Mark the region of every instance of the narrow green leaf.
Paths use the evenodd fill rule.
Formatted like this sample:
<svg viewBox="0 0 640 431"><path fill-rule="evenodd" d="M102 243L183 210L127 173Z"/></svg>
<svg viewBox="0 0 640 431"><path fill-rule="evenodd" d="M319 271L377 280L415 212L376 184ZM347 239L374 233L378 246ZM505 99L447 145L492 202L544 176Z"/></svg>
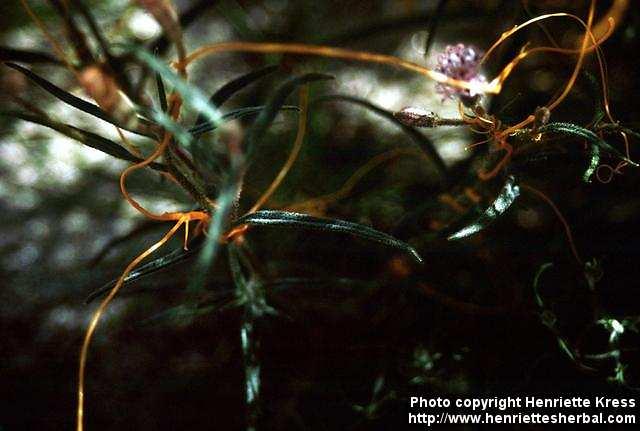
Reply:
<svg viewBox="0 0 640 431"><path fill-rule="evenodd" d="M112 141L97 134L66 124L57 122L47 118L38 116L31 114L11 111L7 112L0 111L0 115L8 116L41 125L59 132L60 133L83 144L117 158L137 163L143 161L131 153L123 147ZM149 165L153 169L161 171L166 171L166 167L162 164L154 162Z"/></svg>
<svg viewBox="0 0 640 431"><path fill-rule="evenodd" d="M158 73L155 74L156 79L157 93L159 101L159 105L162 112L168 112L168 106L166 92L162 76Z"/></svg>
<svg viewBox="0 0 640 431"><path fill-rule="evenodd" d="M603 124L596 129L605 133L618 133L623 132L640 140L640 132L618 124Z"/></svg>
<svg viewBox="0 0 640 431"><path fill-rule="evenodd" d="M236 109L223 115L221 121L224 122L244 118L244 117L257 114L264 109L264 106L258 106L256 107L248 107ZM190 129L189 131L194 137L198 137L203 134L216 129L216 127L210 123L204 122ZM298 106L285 105L280 108L281 111L299 111Z"/></svg>
<svg viewBox="0 0 640 431"><path fill-rule="evenodd" d="M447 181L448 174L448 170L444 161L436 149L433 143L424 135L415 128L402 123L395 117L393 113L373 104L366 100L351 96L335 94L337 95L328 95L315 99L312 103L317 103L331 101L342 101L357 104L369 110L395 124L407 134L433 161L440 175Z"/></svg>
<svg viewBox="0 0 640 431"><path fill-rule="evenodd" d="M514 177L510 176L498 196L490 207L485 210L484 212L475 222L448 236L447 240L457 240L474 234L484 229L492 223L510 207L520 194L520 187L517 185Z"/></svg>
<svg viewBox="0 0 640 431"><path fill-rule="evenodd" d="M238 291L242 290L248 282L247 278L243 272L241 263L238 255L239 251L237 246L233 242L229 244L228 251L229 256L228 260L229 266L236 292L236 295L238 295Z"/></svg>
<svg viewBox="0 0 640 431"><path fill-rule="evenodd" d="M209 100L209 103L214 107L219 108L231 97L236 93L252 83L272 73L278 69L278 66L272 65L250 72L235 79L225 84L214 93ZM197 118L194 124L194 128L208 122L206 119L201 113Z"/></svg>
<svg viewBox="0 0 640 431"><path fill-rule="evenodd" d="M589 183L592 181L592 177L596 170L599 164L600 160L600 147L596 145L592 144L590 145L591 152L589 165L583 174L583 178L584 182Z"/></svg>
<svg viewBox="0 0 640 431"><path fill-rule="evenodd" d="M133 53L139 60L143 62L162 77L167 82L172 85L173 89L181 95L185 105L200 113L206 121L216 125L220 123L222 116L218 109L210 104L208 98L198 89L187 82L175 73L175 71L165 64L152 54L143 48L129 45L125 45L125 49Z"/></svg>
<svg viewBox="0 0 640 431"><path fill-rule="evenodd" d="M253 268L249 260L243 247L247 246L231 242L228 247L228 261L235 289L236 303L245 307L245 312L244 319L245 323L252 322L266 314L277 315L276 310L267 303L266 292L265 287L259 275Z"/></svg>
<svg viewBox="0 0 640 431"><path fill-rule="evenodd" d="M355 236L370 241L382 244L386 246L400 250L408 254L419 263L424 262L415 249L408 244L397 239L385 233L376 230L364 225L341 220L317 218L309 215L285 211L263 210L246 215L238 219L234 223L234 227L243 225L264 226L277 226L343 233Z"/></svg>
<svg viewBox="0 0 640 431"><path fill-rule="evenodd" d="M569 345L562 337L558 336L557 335L557 340L560 348L571 360L575 362L576 360L576 356L573 350Z"/></svg>
<svg viewBox="0 0 640 431"><path fill-rule="evenodd" d="M597 146L602 150L606 151L635 166L639 166L638 164L628 159L619 151L610 145L592 131L577 125L570 123L550 123L538 129L542 133L555 133L567 135L586 140L592 144Z"/></svg>
<svg viewBox="0 0 640 431"><path fill-rule="evenodd" d="M329 75L316 73L307 74L291 78L281 85L271 97L269 101L261 111L257 118L247 133L247 151L250 153L257 143L267 130L284 104L287 97L299 86L312 82L322 80L330 80L335 78Z"/></svg>
<svg viewBox="0 0 640 431"><path fill-rule="evenodd" d="M173 120L173 119L167 112L156 109L144 110L145 114L151 118L159 125L172 134L174 139L178 141L184 148L190 149L192 142L192 135L181 125Z"/></svg>
<svg viewBox="0 0 640 431"><path fill-rule="evenodd" d="M137 281L141 278L149 275L184 261L194 255L198 253L202 245L202 240L190 245L189 249L185 250L181 247L166 255L158 258L141 266L130 273L124 280L123 288ZM89 294L85 301L87 304L91 302L95 299L109 292L117 283L118 279L114 279Z"/></svg>
<svg viewBox="0 0 640 431"><path fill-rule="evenodd" d="M113 117L103 110L97 105L93 104L75 96L29 70L14 63L7 62L6 65L23 74L33 82L46 91L65 103L73 107L125 130L145 136L147 135L117 122Z"/></svg>
<svg viewBox="0 0 640 431"><path fill-rule="evenodd" d="M548 262L540 266L540 267L536 273L533 282L533 287L534 295L537 305L541 308L545 308L544 302L539 292L539 287L540 279L543 273L554 265L552 264L554 263Z"/></svg>
<svg viewBox="0 0 640 431"><path fill-rule="evenodd" d="M78 11L83 18L99 47L109 68L113 71L114 77L126 95L132 95L136 93L132 90L132 85L125 71L126 63L115 57L111 51L110 45L105 34L95 19L88 5L84 2L80 0L72 0L73 5Z"/></svg>
<svg viewBox="0 0 640 431"><path fill-rule="evenodd" d="M2 46L0 46L0 62L15 61L25 63L48 63L56 65L61 64L60 61L50 54L46 52L35 51L29 50L25 50Z"/></svg>
<svg viewBox="0 0 640 431"><path fill-rule="evenodd" d="M220 248L220 243L219 239L222 235L226 227L228 218L232 208L234 200L237 195L237 179L232 177L226 187L222 189L217 200L218 207L212 217L208 229L208 234L204 242L202 250L199 254L193 273L188 285L188 289L190 293L195 293L201 291L204 287L209 271L219 252Z"/></svg>

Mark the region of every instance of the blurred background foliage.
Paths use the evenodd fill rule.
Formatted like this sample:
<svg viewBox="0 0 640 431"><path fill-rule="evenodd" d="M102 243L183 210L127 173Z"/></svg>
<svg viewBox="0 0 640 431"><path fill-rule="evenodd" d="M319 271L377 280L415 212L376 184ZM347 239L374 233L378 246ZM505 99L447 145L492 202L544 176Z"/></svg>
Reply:
<svg viewBox="0 0 640 431"><path fill-rule="evenodd" d="M338 199L321 205L298 207L298 211L370 225L413 245L426 261L419 267L401 253L340 235L280 229L251 230L246 237L264 273L283 281L267 289L267 299L278 314L265 316L257 324L262 383L259 429L386 429L405 425L408 397L417 394L452 396L587 393L635 394L640 383L638 365L640 195L638 169L628 166L608 182L580 180L589 160L574 138L519 163L489 182L477 180L476 170L494 156L488 144L466 151L466 146L483 139L463 128L419 131L434 144L447 167L444 175L399 126L358 104L337 100L311 103L308 132L298 160L267 207L280 208L338 191L350 177L375 156L399 148ZM129 164L82 145L44 127L0 115L0 281L1 380L0 425L2 429L70 429L74 419L77 359L81 339L95 304L84 305L87 294L119 275L127 262L159 238L168 225L143 220L120 195L117 176ZM191 266L188 262L142 279L115 299L97 333L88 361L87 429L240 429L246 425L245 378L239 332L242 310L233 305L232 284L223 263L217 261L205 291L194 298L184 291ZM586 16L588 1L396 1L176 0L182 18L188 52L206 43L235 40L316 43L384 53L433 66L435 54L446 45L460 42L487 49L505 30L538 14L564 11ZM190 69L190 82L208 94L240 75L272 63L281 65L279 71L235 95L227 108L263 105L276 86L292 73L320 72L335 75L335 80L311 85L312 100L331 93L358 97L391 112L415 105L449 118L459 115L455 101L442 101L423 77L383 66L286 55L224 54L207 58ZM571 74L576 57L542 53L522 63L499 94L485 103L505 123L518 121L549 101ZM608 65L610 107L621 124L638 130L640 9L630 6L603 48ZM2 1L0 20L1 59L18 61L75 95L85 97L72 76L55 61L50 48L17 0ZM110 44L137 42L171 59L174 53L151 16L127 0L83 1ZM19 109L15 96L57 119L117 140L114 127L57 101L14 70L0 67L0 103L3 111ZM524 192L505 214L480 233L459 241L447 241L441 232L454 232L489 207L505 183L506 174L516 174L551 197L570 225L587 269L573 260L561 222L545 201ZM296 131L296 113L282 112L261 142L247 175L240 205L248 209L268 186L288 156ZM548 33L564 47L580 33L565 20L549 20L511 37L484 67L491 77L526 43L549 45ZM192 207L188 195L150 170L131 177L129 187L147 207L159 212ZM552 121L588 125L601 94L583 74L568 99L552 113ZM126 72L139 86L140 100L155 100L154 82L138 63L122 59ZM52 1L31 4L53 33L63 41L63 27ZM196 300L205 313L182 312L181 304ZM597 16L601 17L614 2L598 1ZM252 120L248 117L229 126L243 131ZM597 65L589 55L585 68L597 77ZM631 137L631 157L638 158L637 137ZM428 29L434 42L426 56L424 50ZM608 143L622 151L621 139L612 135ZM147 151L150 143L138 138L137 143Z"/></svg>

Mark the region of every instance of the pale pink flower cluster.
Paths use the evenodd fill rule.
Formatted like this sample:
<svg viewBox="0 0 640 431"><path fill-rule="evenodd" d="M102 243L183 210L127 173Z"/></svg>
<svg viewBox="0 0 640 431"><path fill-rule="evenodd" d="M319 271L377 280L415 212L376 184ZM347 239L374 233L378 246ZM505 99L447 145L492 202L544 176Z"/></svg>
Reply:
<svg viewBox="0 0 640 431"><path fill-rule="evenodd" d="M482 53L473 47L460 43L456 45L448 45L442 53L438 54L436 59L437 63L435 70L453 79L470 82L485 83L487 79L479 72L479 65ZM444 100L460 97L463 102L469 102L475 100L478 95L467 89L463 89L455 88L445 84L438 83L436 86L436 91L441 94Z"/></svg>

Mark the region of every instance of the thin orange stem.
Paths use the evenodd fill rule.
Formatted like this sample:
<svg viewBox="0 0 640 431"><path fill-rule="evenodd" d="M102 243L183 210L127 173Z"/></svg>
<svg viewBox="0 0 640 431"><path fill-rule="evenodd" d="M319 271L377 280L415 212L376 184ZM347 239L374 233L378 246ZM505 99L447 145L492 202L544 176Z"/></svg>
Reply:
<svg viewBox="0 0 640 431"><path fill-rule="evenodd" d="M541 191L527 184L521 183L520 182L520 186L526 189L534 194L546 202L552 209L562 224L565 230L566 235L571 251L574 257L578 264L582 266L583 262L579 255L574 242L572 232L570 227L566 220L560 211L551 199L545 194Z"/></svg>
<svg viewBox="0 0 640 431"><path fill-rule="evenodd" d="M22 5L32 20L41 31L47 40L52 46L59 60L64 63L65 67L72 73L78 82L80 81L78 72L71 63L63 49L54 36L50 33L45 25L31 8L26 0L20 0ZM129 149L134 155L141 158L142 156L140 152L135 146L130 143L119 127L115 126L118 134L125 147Z"/></svg>
<svg viewBox="0 0 640 431"><path fill-rule="evenodd" d="M612 18L609 18L610 30L605 35L605 37L597 41L591 31L591 26L593 19L596 1L592 0L590 6L587 23L575 15L565 13L544 15L533 19L524 24L527 25L545 18L556 16L564 16L572 18L578 21L585 29L585 33L579 53L578 60L572 74L567 83L562 93L552 102L546 107L551 111L564 100L573 87L583 63L585 55L588 50L587 43L591 38L593 44L591 48L596 49L610 35L615 24ZM547 50L557 52L571 53L575 51L556 48L546 47L536 48L521 53L505 67L497 79L505 79L514 67L523 59L531 53ZM508 128L500 133L501 137L505 137L514 132L532 123L536 118L532 114L516 125ZM500 42L524 26L524 25L514 29L510 32L506 32L507 36L503 38ZM486 57L494 47L491 48L485 56Z"/></svg>
<svg viewBox="0 0 640 431"><path fill-rule="evenodd" d="M66 54L61 46L58 42L56 38L50 33L46 26L33 10L31 8L26 0L20 0L23 7L32 20L41 31L54 50L58 59L64 63L68 70L77 76L77 72L69 60Z"/></svg>
<svg viewBox="0 0 640 431"><path fill-rule="evenodd" d="M166 233L162 239L154 244L138 256L127 266L115 285L108 295L101 303L93 315L85 334L80 354L79 367L78 399L77 412L77 431L82 431L84 423L84 390L86 363L88 352L92 337L97 327L99 321L108 306L123 285L126 278L129 274L138 264L168 241L177 231L183 223L188 222L189 216L184 214L171 229Z"/></svg>
<svg viewBox="0 0 640 431"><path fill-rule="evenodd" d="M600 39L600 35L605 34L608 30L608 17L614 18L615 22L621 22L625 14L629 7L630 1L628 0L614 0L611 6L602 19L601 19L593 26L593 30L592 32L596 38Z"/></svg>
<svg viewBox="0 0 640 431"><path fill-rule="evenodd" d="M562 94L552 103L547 107L551 111L562 102L571 90L577 78L583 63L589 38L594 36L591 33L591 28L593 20L595 8L595 0L592 0L590 6L586 29L578 59L572 75L569 80ZM611 22L612 18L610 18Z"/></svg>
<svg viewBox="0 0 640 431"><path fill-rule="evenodd" d="M188 214L191 220L208 220L210 216L206 212L200 211L192 211L187 213L179 212L172 212L160 214L155 214L147 210L134 199L131 196L126 188L126 179L131 173L144 167L150 164L165 152L172 138L172 134L166 131L162 141L155 151L144 160L128 167L121 174L119 183L121 191L126 200L136 209L148 218L156 220L165 221L177 220ZM171 113L174 118L179 115L180 103L178 99L174 97L174 103L172 103Z"/></svg>
<svg viewBox="0 0 640 431"><path fill-rule="evenodd" d="M506 152L503 157L490 172L486 172L482 171L478 172L478 176L480 180L486 181L490 179L495 177L499 172L507 163L511 158L513 151L513 147L509 144L507 142L503 142L501 146Z"/></svg>
<svg viewBox="0 0 640 431"><path fill-rule="evenodd" d="M388 55L357 51L327 46L287 43L228 42L206 45L196 50L185 59L185 66L205 56L223 52L239 52L272 53L307 55L383 64L401 68L421 74L441 83L457 88L470 90L475 93L485 93L496 94L500 91L492 83L472 82L453 79L443 74L417 64ZM184 64L177 64L178 68Z"/></svg>
<svg viewBox="0 0 640 431"><path fill-rule="evenodd" d="M308 107L308 86L306 85L300 89L300 109L297 135L291 152L287 160L273 181L264 193L256 202L248 212L248 214L256 211L264 205L268 201L287 175L297 158L303 143L306 130Z"/></svg>
<svg viewBox="0 0 640 431"><path fill-rule="evenodd" d="M129 141L122 131L119 127L115 126L117 132L121 140L126 148L136 156L139 158L143 158L143 156L139 149Z"/></svg>
<svg viewBox="0 0 640 431"><path fill-rule="evenodd" d="M394 149L383 153L379 154L371 159L364 165L357 170L343 185L340 189L334 192L294 204L287 205L286 208L290 210L297 209L306 209L315 205L326 205L330 203L344 198L349 195L358 182L362 180L365 176L375 168L385 162L401 155L417 155L427 157L422 151L415 149Z"/></svg>

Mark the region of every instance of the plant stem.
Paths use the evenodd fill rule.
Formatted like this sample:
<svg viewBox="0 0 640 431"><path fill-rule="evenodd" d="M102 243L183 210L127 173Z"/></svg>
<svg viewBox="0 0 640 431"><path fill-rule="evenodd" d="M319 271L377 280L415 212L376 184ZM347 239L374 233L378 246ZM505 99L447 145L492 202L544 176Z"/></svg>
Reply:
<svg viewBox="0 0 640 431"><path fill-rule="evenodd" d="M165 154L165 161L169 171L186 191L206 210L211 210L215 205L213 201L208 197L197 172L187 166L176 154L172 145L171 144Z"/></svg>
<svg viewBox="0 0 640 431"><path fill-rule="evenodd" d="M259 348L259 342L254 330L253 314L249 311L252 307L248 304L242 320L240 332L245 374L245 398L247 409L247 423L246 427L247 431L255 431L260 413L259 404L261 376L260 371L260 364L257 358L257 351Z"/></svg>

